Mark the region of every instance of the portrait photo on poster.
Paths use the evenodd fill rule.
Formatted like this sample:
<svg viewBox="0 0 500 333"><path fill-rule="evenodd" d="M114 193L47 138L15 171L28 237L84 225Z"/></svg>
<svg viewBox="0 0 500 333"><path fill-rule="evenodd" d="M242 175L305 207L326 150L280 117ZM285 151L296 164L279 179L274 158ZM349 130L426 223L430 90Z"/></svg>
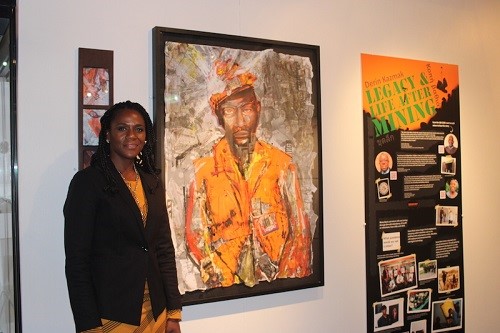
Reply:
<svg viewBox="0 0 500 333"><path fill-rule="evenodd" d="M156 27L153 31L155 92L155 121L161 147L157 147L166 191L167 205L176 252L179 287L186 305L313 287L323 285L323 264L320 100L319 77L319 47L315 46L201 32Z"/></svg>
<svg viewBox="0 0 500 333"><path fill-rule="evenodd" d="M454 134L450 133L451 134L446 135L444 141L444 149L446 153L447 154L451 155L455 154L458 148L458 140L456 136Z"/></svg>
<svg viewBox="0 0 500 333"><path fill-rule="evenodd" d="M459 193L459 184L457 179L456 178L452 178L448 180L447 180L445 184L445 191L446 197L450 199L456 199Z"/></svg>
<svg viewBox="0 0 500 333"><path fill-rule="evenodd" d="M393 299L374 304L374 321L373 326L374 332L380 331L403 326L404 322L403 316L404 310L403 303L404 305L404 298L396 298L398 299Z"/></svg>
<svg viewBox="0 0 500 333"><path fill-rule="evenodd" d="M385 175L389 174L393 166L393 162L392 158L390 154L384 151L378 154L375 161L375 166L377 170L380 174Z"/></svg>

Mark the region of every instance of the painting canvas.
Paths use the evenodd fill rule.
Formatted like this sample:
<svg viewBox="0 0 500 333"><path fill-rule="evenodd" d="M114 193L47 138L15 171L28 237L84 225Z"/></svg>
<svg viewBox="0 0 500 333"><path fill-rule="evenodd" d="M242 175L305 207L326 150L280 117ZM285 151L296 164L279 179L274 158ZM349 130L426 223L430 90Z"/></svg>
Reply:
<svg viewBox="0 0 500 333"><path fill-rule="evenodd" d="M104 68L84 67L83 70L82 80L83 84L82 95L83 93L83 105L109 105L109 70Z"/></svg>
<svg viewBox="0 0 500 333"><path fill-rule="evenodd" d="M82 121L83 133L83 146L97 146L98 144L99 135L101 128L100 119L106 110L100 109L83 109L82 115L83 119Z"/></svg>
<svg viewBox="0 0 500 333"><path fill-rule="evenodd" d="M110 108L113 103L113 51L96 49L78 48L78 124L79 140L78 144L79 150L79 169L83 169L89 166L91 161L91 157L96 150L99 142L99 135L101 128L100 120L106 110Z"/></svg>
<svg viewBox="0 0 500 333"><path fill-rule="evenodd" d="M157 149L165 185L169 218L175 247L180 290L184 297L184 305L318 286L323 285L320 116L319 72L319 47L314 46L164 28L154 28L155 124L160 144Z"/></svg>

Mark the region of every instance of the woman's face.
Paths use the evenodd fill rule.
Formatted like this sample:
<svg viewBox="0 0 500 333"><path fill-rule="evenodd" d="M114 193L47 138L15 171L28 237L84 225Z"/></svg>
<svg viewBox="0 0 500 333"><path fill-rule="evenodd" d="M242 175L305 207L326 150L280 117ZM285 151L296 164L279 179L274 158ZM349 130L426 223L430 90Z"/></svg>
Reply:
<svg viewBox="0 0 500 333"><path fill-rule="evenodd" d="M109 131L107 133L107 140L109 140L111 160L116 163L121 161L130 160L134 160L136 157L142 150L144 146L146 138L146 127L144 119L140 113L131 109L124 109L119 111L111 123Z"/></svg>

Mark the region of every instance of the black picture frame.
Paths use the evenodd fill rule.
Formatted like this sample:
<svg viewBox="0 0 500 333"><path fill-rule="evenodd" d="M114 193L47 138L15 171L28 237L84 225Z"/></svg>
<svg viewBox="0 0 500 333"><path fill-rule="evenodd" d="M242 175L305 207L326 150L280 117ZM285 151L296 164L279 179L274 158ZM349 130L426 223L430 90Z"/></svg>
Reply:
<svg viewBox="0 0 500 333"><path fill-rule="evenodd" d="M155 152L167 194L167 205L176 254L180 290L183 295L183 306L323 286L324 280L322 190L320 73L320 46L162 27L155 27L152 32L153 44L153 61L154 121L158 142ZM311 228L312 274L299 278L289 277L263 281L249 288L242 283L229 286L211 288L206 290L185 288L188 283L184 279L202 279L184 266L190 265L196 269L186 247L185 225L189 195L188 187L194 176L185 170L194 157L209 156L208 146L217 141L204 132L208 123L217 124L215 114L210 115L208 98L212 84L207 78L213 69L208 69L214 62L213 58L218 52L236 54L248 60L266 53L284 60L276 61L271 65L283 65L287 70L271 70L259 72L260 80L273 80L276 85L288 84L295 79L298 83L293 90L288 85L281 95L270 100L268 95L256 92L262 103L259 126L260 134L265 132L262 116L267 111L267 124L273 123L273 129L291 140L277 140L273 132L268 138L276 139L274 145L291 155L297 166L303 202ZM189 60L189 50L196 50L197 54ZM286 73L295 72L293 78L282 77ZM178 66L177 70L172 70L172 61ZM194 275L186 277L186 270ZM183 72L178 67L185 65ZM178 131L186 133L177 136ZM180 90L174 92L174 86Z"/></svg>
<svg viewBox="0 0 500 333"><path fill-rule="evenodd" d="M110 108L113 104L114 79L113 50L102 50L98 49L78 48L78 132L79 162L79 169L83 169L89 165L91 154L97 150L100 129L100 119L106 110Z"/></svg>

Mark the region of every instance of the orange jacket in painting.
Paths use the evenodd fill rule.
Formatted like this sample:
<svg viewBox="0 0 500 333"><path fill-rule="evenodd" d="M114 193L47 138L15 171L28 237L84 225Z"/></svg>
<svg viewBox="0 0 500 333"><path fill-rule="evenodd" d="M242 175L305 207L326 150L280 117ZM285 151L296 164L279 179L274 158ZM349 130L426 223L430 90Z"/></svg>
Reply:
<svg viewBox="0 0 500 333"><path fill-rule="evenodd" d="M237 283L243 283L250 287L263 280L271 281L277 278L303 277L312 274L311 262L312 258L310 223L304 210L296 168L288 154L262 141L257 141L249 164L244 176L240 172L227 140L223 138L214 148L214 155L195 160L195 179L190 186L186 218L186 240L188 251L200 269L201 277L207 288L227 286Z"/></svg>

